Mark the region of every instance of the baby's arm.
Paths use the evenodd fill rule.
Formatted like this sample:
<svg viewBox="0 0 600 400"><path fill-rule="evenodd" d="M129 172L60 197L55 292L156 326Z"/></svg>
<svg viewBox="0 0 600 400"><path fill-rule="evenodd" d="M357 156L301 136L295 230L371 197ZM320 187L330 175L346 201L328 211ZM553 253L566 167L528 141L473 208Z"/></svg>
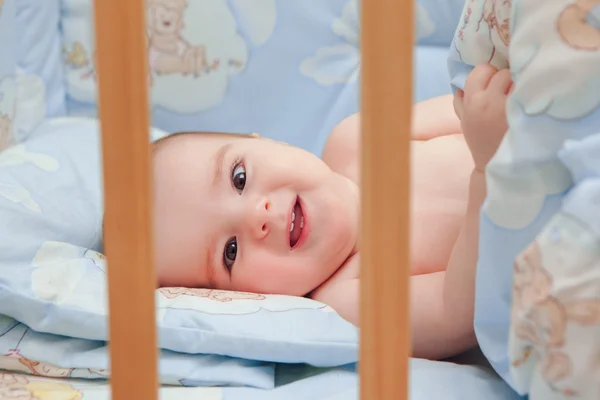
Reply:
<svg viewBox="0 0 600 400"><path fill-rule="evenodd" d="M431 274L411 276L410 281L410 295L409 299L411 320L412 340L412 353L413 357L438 359L453 355L474 346L474 339L472 333L472 322L451 320L457 314L462 320L466 318L460 313L449 314L446 306L448 300L443 296L445 283L445 272L436 272ZM316 300L329 305L342 317L356 326L360 326L360 280L356 274L352 277L335 277L314 292L311 297ZM343 268L349 270L358 271L359 263L359 253L346 262ZM344 274L343 270L339 273Z"/></svg>
<svg viewBox="0 0 600 400"><path fill-rule="evenodd" d="M476 342L473 325L475 273L477 261L477 250L479 223L479 212L485 196L485 179L482 172L474 170L471 177L467 210L461 230L452 252L446 271L411 277L411 299L413 356L421 358L440 359L461 353L475 346Z"/></svg>
<svg viewBox="0 0 600 400"><path fill-rule="evenodd" d="M412 119L412 140L428 140L436 137L450 135L462 132L459 119L453 109L453 95L444 95L417 103L413 106Z"/></svg>
<svg viewBox="0 0 600 400"><path fill-rule="evenodd" d="M411 321L412 343L412 356L421 358L440 359L457 354L474 346L475 340L472 330L472 318L468 309L464 310L448 309L447 304L457 303L449 296L445 296L446 272L443 271L429 274L410 276L410 293L409 300ZM311 297L316 300L329 305L342 317L356 326L360 326L360 278L334 279L312 293ZM360 255L356 254L345 267L358 269ZM461 320L452 320L459 317ZM465 302L469 303L468 297Z"/></svg>
<svg viewBox="0 0 600 400"><path fill-rule="evenodd" d="M478 256L479 220L480 211L486 196L485 167L496 151L507 129L505 105L511 82L508 70L499 71L488 65L482 65L473 70L467 80L464 93L460 92L456 102L457 113L461 116L463 133L473 157L475 166L470 178L467 209L459 235L453 247L446 271L412 276L410 281L411 293L412 353L414 357L433 359L443 359L463 352L475 346L476 342L473 325L475 281Z"/></svg>
<svg viewBox="0 0 600 400"><path fill-rule="evenodd" d="M359 178L360 126L360 114L356 113L346 118L337 125L332 131L323 150L322 159L335 171L358 183ZM437 137L461 133L460 121L454 112L453 95L446 95L416 103L413 107L411 140L427 140Z"/></svg>
<svg viewBox="0 0 600 400"><path fill-rule="evenodd" d="M484 169L486 164L495 152L506 130L505 105L507 88L510 84L510 76L506 71L496 74L497 70L489 66L480 66L472 72L465 87L465 95L461 93L453 106L453 98L440 99L439 105L445 104L450 111L456 106L456 111L462 118L461 125L474 158L476 167L471 175L467 210L461 231L452 251L447 271L410 276L410 305L412 332L412 349L414 357L440 359L455 355L475 346L476 340L473 329L474 293L479 227L479 215L486 193ZM344 318L358 326L359 322L360 282L356 274L348 279L333 279L316 291L312 297L332 307ZM350 146L355 157L358 150L358 116L353 116L348 119L353 125L337 132L328 145L341 141L346 144L356 142L355 146ZM344 267L358 270L359 257L357 253ZM336 146L330 146L331 155Z"/></svg>
<svg viewBox="0 0 600 400"><path fill-rule="evenodd" d="M452 251L447 270L438 277L433 274L422 276L424 291L423 296L433 296L427 300L420 299L421 305L417 315L413 319L415 338L413 342L413 349L417 357L438 358L447 357L467 350L477 344L473 326L475 279L478 256L479 222L480 211L486 195L485 167L495 153L507 129L505 103L512 84L508 70L499 71L489 65L482 65L475 68L467 79L464 93L460 93L457 102L457 110L460 116L464 135L473 157L475 164L470 180L469 196L467 210L461 231ZM433 287L437 287L438 291L431 291Z"/></svg>

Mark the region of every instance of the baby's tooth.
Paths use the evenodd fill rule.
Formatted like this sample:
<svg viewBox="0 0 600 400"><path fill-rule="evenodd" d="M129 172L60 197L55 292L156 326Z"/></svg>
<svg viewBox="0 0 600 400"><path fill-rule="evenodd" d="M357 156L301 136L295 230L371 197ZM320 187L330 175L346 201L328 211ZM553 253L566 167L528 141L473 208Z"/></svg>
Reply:
<svg viewBox="0 0 600 400"><path fill-rule="evenodd" d="M292 222L295 221L295 212L292 211Z"/></svg>
<svg viewBox="0 0 600 400"><path fill-rule="evenodd" d="M292 221L290 228L290 232L292 232L294 228L294 224Z"/></svg>
<svg viewBox="0 0 600 400"><path fill-rule="evenodd" d="M303 228L304 226L304 219L302 216L300 222L300 227Z"/></svg>

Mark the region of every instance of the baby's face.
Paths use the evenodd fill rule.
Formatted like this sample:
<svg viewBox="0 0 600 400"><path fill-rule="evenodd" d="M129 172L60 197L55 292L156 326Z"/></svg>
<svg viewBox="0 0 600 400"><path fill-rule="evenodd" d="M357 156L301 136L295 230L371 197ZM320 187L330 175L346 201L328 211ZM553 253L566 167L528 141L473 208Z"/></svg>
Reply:
<svg viewBox="0 0 600 400"><path fill-rule="evenodd" d="M358 227L359 195L356 185L333 171L317 157L303 150L265 139L209 134L184 134L172 138L161 144L154 153L156 262L159 284L163 286L207 287L221 289L276 294L305 295L329 278L346 259L356 244Z"/></svg>

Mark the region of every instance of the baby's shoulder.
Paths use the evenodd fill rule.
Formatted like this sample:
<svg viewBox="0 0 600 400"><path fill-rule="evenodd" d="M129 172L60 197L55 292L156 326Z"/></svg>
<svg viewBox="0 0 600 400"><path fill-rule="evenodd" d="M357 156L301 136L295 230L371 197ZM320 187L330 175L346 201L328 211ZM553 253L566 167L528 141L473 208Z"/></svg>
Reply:
<svg viewBox="0 0 600 400"><path fill-rule="evenodd" d="M329 136L324 148L322 155L322 160L334 171L350 179L355 182L358 182L359 168L358 164L360 148L360 119L358 114L353 114L342 121L334 128Z"/></svg>

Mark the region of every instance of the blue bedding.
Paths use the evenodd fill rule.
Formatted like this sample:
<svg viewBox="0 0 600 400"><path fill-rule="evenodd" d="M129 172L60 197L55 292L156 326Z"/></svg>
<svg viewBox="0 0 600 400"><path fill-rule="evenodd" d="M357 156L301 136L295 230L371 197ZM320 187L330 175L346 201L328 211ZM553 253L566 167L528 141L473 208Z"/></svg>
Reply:
<svg viewBox="0 0 600 400"><path fill-rule="evenodd" d="M287 382L270 390L248 387L160 387L160 400L202 399L207 400L349 400L359 400L358 376L353 365L323 370L301 365L280 365L277 370L277 378ZM411 400L519 400L517 396L500 380L487 370L480 367L464 366L416 359L411 361L411 371L409 395ZM51 390L55 399L110 400L109 387L107 381L71 380L39 377L9 372L5 373L0 372L0 393L19 393L23 396Z"/></svg>
<svg viewBox="0 0 600 400"><path fill-rule="evenodd" d="M447 65L447 59L448 51L446 47L430 46L419 46L415 47L413 65L414 63L414 87L413 89L414 93L413 98L415 102L426 100L435 97L450 94L451 90Z"/></svg>
<svg viewBox="0 0 600 400"><path fill-rule="evenodd" d="M319 154L331 129L347 116L358 111L360 67L358 39L360 33L358 0L298 1L276 0L253 0L250 8L245 0L195 0L179 11L187 27L180 33L192 46L201 45L206 48L210 71L201 74L161 73L158 66L150 63L151 73L152 124L168 132L195 130L259 133ZM49 0L40 2L5 0L4 25L17 28L3 41L0 25L0 48L12 55L17 41L17 65L26 73L41 79L40 97L46 99L45 111L47 117L70 116L93 117L97 115L95 70L92 57L94 50L92 2L88 0ZM458 19L462 0L423 0L417 6L414 100L418 101L450 92L445 54ZM0 62L0 80L5 76L4 64L13 68L15 59L3 58ZM210 15L220 15L218 25ZM179 4L177 0L164 0L168 3ZM396 51L392 45L388 51Z"/></svg>
<svg viewBox="0 0 600 400"><path fill-rule="evenodd" d="M478 366L460 365L447 362L437 362L420 359L411 359L410 364L410 383L409 396L411 400L516 400L520 398L509 387L487 368ZM224 390L224 400L275 400L286 399L293 400L316 399L339 400L354 400L359 398L358 376L353 365L325 370L317 370L308 366L280 365L277 370L279 379L291 381L268 392L263 390L242 388L232 388Z"/></svg>

